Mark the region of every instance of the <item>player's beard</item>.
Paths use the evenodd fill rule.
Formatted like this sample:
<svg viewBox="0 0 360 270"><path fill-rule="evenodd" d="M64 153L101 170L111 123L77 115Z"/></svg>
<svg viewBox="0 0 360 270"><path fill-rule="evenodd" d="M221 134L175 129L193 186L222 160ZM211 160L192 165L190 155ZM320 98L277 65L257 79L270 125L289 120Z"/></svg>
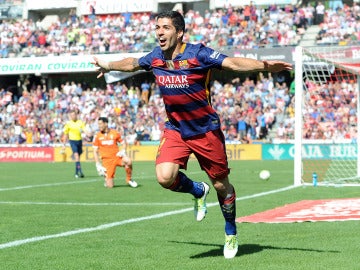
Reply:
<svg viewBox="0 0 360 270"><path fill-rule="evenodd" d="M169 39L167 39L164 46L160 46L161 49L165 57L165 59L169 60L173 58L173 54L176 49L177 49L178 43L179 41L177 39L171 38Z"/></svg>

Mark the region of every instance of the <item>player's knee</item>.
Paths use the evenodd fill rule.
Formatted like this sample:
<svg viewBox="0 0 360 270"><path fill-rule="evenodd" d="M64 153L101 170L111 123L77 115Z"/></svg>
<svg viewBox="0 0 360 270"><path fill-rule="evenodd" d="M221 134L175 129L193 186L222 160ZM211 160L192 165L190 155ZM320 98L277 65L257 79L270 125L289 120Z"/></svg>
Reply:
<svg viewBox="0 0 360 270"><path fill-rule="evenodd" d="M158 183L163 187L165 188L169 188L172 184L173 180L170 178L159 176L157 176Z"/></svg>
<svg viewBox="0 0 360 270"><path fill-rule="evenodd" d="M165 188L170 188L174 182L178 174L179 168L179 166L175 164L169 163L161 163L163 164L158 164L156 167L156 173L157 179L159 184Z"/></svg>
<svg viewBox="0 0 360 270"><path fill-rule="evenodd" d="M174 178L172 174L168 173L161 172L157 172L157 178L158 182L161 186L165 188L169 188L172 184L174 182Z"/></svg>
<svg viewBox="0 0 360 270"><path fill-rule="evenodd" d="M232 193L235 192L235 191L233 187L230 183L228 178L227 177L224 179L220 179L216 180L212 179L212 183L214 188L218 194L222 197L226 197L227 195Z"/></svg>
<svg viewBox="0 0 360 270"><path fill-rule="evenodd" d="M125 156L126 157L122 157L124 158L122 159L124 164L128 166L131 166L132 165L132 161L129 157Z"/></svg>
<svg viewBox="0 0 360 270"><path fill-rule="evenodd" d="M114 183L113 179L106 179L105 182L105 187L108 188L113 188L114 187Z"/></svg>

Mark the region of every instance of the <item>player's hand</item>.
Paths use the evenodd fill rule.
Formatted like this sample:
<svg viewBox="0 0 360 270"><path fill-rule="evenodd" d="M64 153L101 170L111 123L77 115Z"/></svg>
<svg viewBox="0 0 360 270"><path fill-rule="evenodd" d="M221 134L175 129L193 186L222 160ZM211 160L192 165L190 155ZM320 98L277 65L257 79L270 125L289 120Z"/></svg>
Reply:
<svg viewBox="0 0 360 270"><path fill-rule="evenodd" d="M275 72L273 73L279 72L285 70L292 70L293 68L292 64L286 62L280 61L266 61L268 66L267 65L266 71L271 72Z"/></svg>
<svg viewBox="0 0 360 270"><path fill-rule="evenodd" d="M99 175L100 176L104 176L106 175L106 171L107 171L105 167L103 167L99 162L97 163L96 164L96 168Z"/></svg>
<svg viewBox="0 0 360 270"><path fill-rule="evenodd" d="M102 60L94 56L93 59L94 60L90 62L94 65L95 65L97 73L98 71L99 73L100 74L96 77L98 78L102 77L106 73L110 71L109 62Z"/></svg>
<svg viewBox="0 0 360 270"><path fill-rule="evenodd" d="M116 155L116 156L121 157L127 156L126 155L126 154L125 150L123 150L119 151Z"/></svg>

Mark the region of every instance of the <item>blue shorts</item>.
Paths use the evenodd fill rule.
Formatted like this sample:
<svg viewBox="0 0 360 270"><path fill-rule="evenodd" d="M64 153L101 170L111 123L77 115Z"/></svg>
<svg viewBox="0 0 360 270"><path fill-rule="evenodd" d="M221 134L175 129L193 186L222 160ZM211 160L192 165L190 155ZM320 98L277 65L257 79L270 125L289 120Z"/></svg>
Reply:
<svg viewBox="0 0 360 270"><path fill-rule="evenodd" d="M78 153L80 156L83 152L82 145L82 140L69 140L70 145L73 153Z"/></svg>

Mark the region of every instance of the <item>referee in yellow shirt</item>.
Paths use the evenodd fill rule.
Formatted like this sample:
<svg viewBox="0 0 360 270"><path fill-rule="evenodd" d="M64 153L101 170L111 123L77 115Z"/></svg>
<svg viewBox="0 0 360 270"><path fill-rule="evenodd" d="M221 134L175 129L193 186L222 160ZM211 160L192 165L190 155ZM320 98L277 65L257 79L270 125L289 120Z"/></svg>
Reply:
<svg viewBox="0 0 360 270"><path fill-rule="evenodd" d="M78 118L78 111L74 110L70 112L69 117L70 115L70 120L65 124L64 129L64 139L63 137L64 148L67 141L69 141L70 146L72 150L73 155L75 162L75 177L77 178L81 177L83 179L84 175L81 168L80 157L83 151L82 144L82 133L85 129L85 123L79 119Z"/></svg>

